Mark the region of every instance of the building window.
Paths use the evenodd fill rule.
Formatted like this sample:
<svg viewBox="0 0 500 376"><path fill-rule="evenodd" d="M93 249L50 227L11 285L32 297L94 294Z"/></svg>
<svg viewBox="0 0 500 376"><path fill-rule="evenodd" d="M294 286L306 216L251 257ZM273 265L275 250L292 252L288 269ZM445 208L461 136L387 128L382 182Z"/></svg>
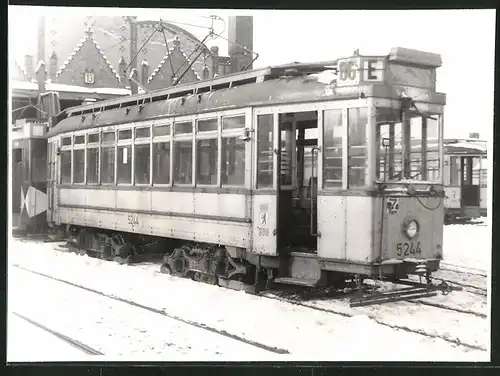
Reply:
<svg viewBox="0 0 500 376"><path fill-rule="evenodd" d="M245 182L245 142L238 137L233 137L229 138L222 138L221 151L221 175L222 185L237 186L242 186Z"/></svg>
<svg viewBox="0 0 500 376"><path fill-rule="evenodd" d="M75 184L80 183L84 183L85 173L85 152L84 148L79 150L73 150L73 183Z"/></svg>
<svg viewBox="0 0 500 376"><path fill-rule="evenodd" d="M217 119L209 119L207 120L198 120L197 125L198 123L198 132L217 131L218 129L218 123Z"/></svg>
<svg viewBox="0 0 500 376"><path fill-rule="evenodd" d="M257 184L259 188L272 187L273 185L273 142L274 136L273 121L273 117L272 113L267 115L259 115L257 119L258 125L257 133L258 153L258 161Z"/></svg>
<svg viewBox="0 0 500 376"><path fill-rule="evenodd" d="M360 187L365 186L365 177L367 165L367 135L366 135L368 120L366 108L353 108L348 110L349 137L348 160L349 180L348 187Z"/></svg>
<svg viewBox="0 0 500 376"><path fill-rule="evenodd" d="M61 183L64 184L71 184L71 152L72 151L69 150L65 151L61 151Z"/></svg>
<svg viewBox="0 0 500 376"><path fill-rule="evenodd" d="M90 184L97 184L98 182L99 167L98 169L99 162L99 149L97 148L88 148L87 151L87 183Z"/></svg>
<svg viewBox="0 0 500 376"><path fill-rule="evenodd" d="M245 116L236 116L234 117L226 117L222 118L222 128L223 130L245 128Z"/></svg>
<svg viewBox="0 0 500 376"><path fill-rule="evenodd" d="M170 184L170 142L159 142L153 144L153 184Z"/></svg>
<svg viewBox="0 0 500 376"><path fill-rule="evenodd" d="M150 184L150 144L143 144L141 145L135 145L135 152L134 150L135 155L134 162L135 166L134 175L136 184Z"/></svg>
<svg viewBox="0 0 500 376"><path fill-rule="evenodd" d="M196 144L197 146L197 165L196 169L197 173L197 184L206 185L217 185L217 158L218 154L217 139L209 139L207 140L197 140Z"/></svg>
<svg viewBox="0 0 500 376"><path fill-rule="evenodd" d="M323 112L324 146L324 158L323 162L324 178L324 187L342 187L343 165L343 150L342 146L343 138L342 110L327 110Z"/></svg>
<svg viewBox="0 0 500 376"><path fill-rule="evenodd" d="M115 162L115 150L114 146L110 147L101 147L101 184L114 184Z"/></svg>
<svg viewBox="0 0 500 376"><path fill-rule="evenodd" d="M174 141L174 183L179 184L192 184L192 156L193 152L192 147L192 140L186 141Z"/></svg>
<svg viewBox="0 0 500 376"><path fill-rule="evenodd" d="M131 151L132 145L128 145L126 146L118 146L118 150L117 167L118 168L117 175L117 180L118 184L131 184L131 159L132 161Z"/></svg>

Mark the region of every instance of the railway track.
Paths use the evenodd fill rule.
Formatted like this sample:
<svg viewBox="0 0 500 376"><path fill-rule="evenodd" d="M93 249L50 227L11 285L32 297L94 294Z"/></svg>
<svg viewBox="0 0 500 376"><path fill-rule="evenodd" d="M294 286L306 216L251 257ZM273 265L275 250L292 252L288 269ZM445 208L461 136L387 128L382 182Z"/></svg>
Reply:
<svg viewBox="0 0 500 376"><path fill-rule="evenodd" d="M277 354L291 354L288 350L280 348L269 346L259 342L249 340L244 338L210 326L181 318L159 309L143 305L139 303L112 295L65 280L58 278L39 272L29 269L17 264L12 264L12 266L24 271L40 276L62 283L105 297L117 301L158 314L183 323L209 332L218 334L225 337L271 352Z"/></svg>
<svg viewBox="0 0 500 376"><path fill-rule="evenodd" d="M280 354L285 354L290 353L284 349L274 348L239 337L217 329L208 327L202 324L191 322L156 309L144 306L134 302L107 294L62 280L31 270L25 269L30 272L37 274L93 292L106 297L120 301L157 313L170 317L174 319L203 329L208 330L269 351ZM486 351L484 347L435 333L429 333L422 329L409 328L407 326L389 323L374 315L367 315L373 320L381 325L400 330L425 336L431 338L438 338L455 345L462 346L468 349ZM279 296L273 296L272 292L259 295L265 298L274 299L315 310L342 316L347 317L351 317L355 316L359 313L319 307L306 301L301 301L293 297ZM459 307L452 307L445 304L433 302L421 299L407 300L406 304L418 305L422 305L472 316L482 319L486 319L487 315L483 313ZM477 286L448 279L438 278L453 284L461 285L466 291L476 295L486 296L486 289ZM151 271L155 274L163 274L156 269L155 263L144 262L146 263L132 264L130 266L146 270ZM333 300L349 296L344 293L337 293L333 295L327 295L325 298ZM67 248L60 248L59 251L68 252ZM476 273L472 272L471 274L482 277L481 273ZM461 274L459 271L452 270L453 273ZM24 269L23 267L17 265L15 266Z"/></svg>
<svg viewBox="0 0 500 376"><path fill-rule="evenodd" d="M460 340L447 337L447 336L438 334L425 332L424 330L411 328L407 326L389 323L371 314L367 314L368 317L381 325L395 329L424 336L429 338L438 339L472 350L487 351L487 348L474 344L467 343ZM266 298L284 302L322 312L329 313L346 317L354 317L360 313L357 313L320 307L296 300L270 295L260 295ZM421 304L417 300L414 304ZM443 307L435 307L439 309ZM449 307L444 309L450 309Z"/></svg>
<svg viewBox="0 0 500 376"><path fill-rule="evenodd" d="M66 343L79 350L89 355L105 355L97 350L76 340L65 335L61 333L51 329L44 325L16 312L11 312L16 316L36 327L60 339Z"/></svg>

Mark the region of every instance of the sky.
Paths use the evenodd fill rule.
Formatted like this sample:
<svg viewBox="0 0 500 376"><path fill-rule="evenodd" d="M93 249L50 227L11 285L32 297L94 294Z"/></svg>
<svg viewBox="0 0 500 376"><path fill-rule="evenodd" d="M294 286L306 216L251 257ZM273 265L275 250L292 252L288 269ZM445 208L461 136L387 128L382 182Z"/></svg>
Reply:
<svg viewBox="0 0 500 376"><path fill-rule="evenodd" d="M229 15L252 15L254 19L254 51L260 55L253 68L297 61L318 61L331 60L352 55L354 50L359 49L361 55L387 55L393 47L403 47L438 53L442 56L443 66L437 70L437 90L447 94L447 105L445 111L445 137L467 137L470 132L479 132L482 139L493 140L495 18L496 10L409 10L397 11L379 10L375 11L359 10L284 11L280 10L208 10L97 8L66 8L9 6L9 57L21 60L25 53L36 54L36 28L37 18L41 13L49 16L55 12L59 15L63 12L68 15L85 13L89 15L135 15L140 19L160 19L191 24L197 26L180 25L201 39L205 36L211 22L208 16L217 15L225 21L216 21L214 25L216 33L222 32ZM226 40L211 40L208 45L219 45L221 55L228 53ZM23 33L16 33L11 27L22 22ZM221 35L227 38L227 27Z"/></svg>

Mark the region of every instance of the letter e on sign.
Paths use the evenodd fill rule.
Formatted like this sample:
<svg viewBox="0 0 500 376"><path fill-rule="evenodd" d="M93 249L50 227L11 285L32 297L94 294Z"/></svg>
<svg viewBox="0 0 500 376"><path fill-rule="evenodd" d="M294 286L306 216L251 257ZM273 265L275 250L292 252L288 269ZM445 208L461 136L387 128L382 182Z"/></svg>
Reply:
<svg viewBox="0 0 500 376"><path fill-rule="evenodd" d="M364 71L363 81L382 81L383 79L384 65L382 60L373 58L375 59L368 59L364 60L363 65L363 73Z"/></svg>

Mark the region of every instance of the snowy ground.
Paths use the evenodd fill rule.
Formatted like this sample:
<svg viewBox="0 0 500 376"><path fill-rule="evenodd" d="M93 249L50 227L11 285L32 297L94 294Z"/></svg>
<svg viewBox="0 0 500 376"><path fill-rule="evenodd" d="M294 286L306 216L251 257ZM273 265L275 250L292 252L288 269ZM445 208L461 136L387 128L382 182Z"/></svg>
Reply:
<svg viewBox="0 0 500 376"><path fill-rule="evenodd" d="M260 343L288 350L290 355L267 354L262 349L243 350L225 353L227 348L221 345L222 351L216 350L212 340L196 340L198 334L190 334L186 339L172 342L179 348L202 342L211 344L204 354L222 353L231 360L265 360L352 361L356 360L441 361L489 361L489 319L480 320L475 317L415 304L402 302L350 311L355 317L345 317L283 302L175 278L157 273L158 268L153 266L131 267L80 256L53 251L54 244L11 241L9 248L9 277L14 274L12 264L16 264L112 295L165 311L169 314ZM92 307L88 316L66 325L79 337L87 333L88 345L100 346L115 357L134 355L139 360L156 360L159 355L182 360L178 351L171 352L162 343L170 341L163 331L157 329L157 325L127 321L129 326L147 329L148 335L143 337L144 345L133 347L129 343L137 329L128 329L123 323L112 329L116 340L103 341L101 331L77 330L73 325L86 329L107 315L94 315L93 311L103 312L107 298L102 297L102 303L96 298L85 306ZM486 226L452 225L445 228L444 252L446 260L449 264L467 266L473 264L476 269L489 270L491 230ZM432 334L437 331L486 349L482 351L456 346L439 338L433 338L390 328L376 322L383 319L402 326ZM9 279L9 307L16 302L22 307L25 299L23 292L24 278L30 279L25 271L21 279ZM114 302L115 321L126 314ZM61 295L46 306L63 306ZM190 354L200 360L204 352L198 348ZM56 310L47 308L46 314L41 309L40 316L47 317ZM66 315L70 316L75 308L72 302L66 309ZM336 304L335 308L343 307L341 302L322 302L327 305ZM52 282L50 289L58 289L56 282ZM153 349L146 348L150 342ZM131 335L128 341L123 336Z"/></svg>
<svg viewBox="0 0 500 376"><path fill-rule="evenodd" d="M14 312L31 319L55 331L80 342L104 354L106 360L133 359L146 355L157 360L169 361L176 360L230 360L236 354L242 354L251 358L259 357L264 358L268 355L266 351L202 329L196 328L175 320L62 283L18 269L11 269L9 273L9 285L17 286L16 291L9 299L9 320L14 316L14 325L17 321ZM13 347L8 343L9 359L32 361L40 358L36 344L45 346L46 340L32 341L24 336L20 337L15 335L18 329L14 326L9 332ZM63 348L56 353L43 354L46 361L61 359L66 352ZM35 346L28 351L24 350L18 345L27 339ZM76 355L74 351L66 355L78 359L80 354Z"/></svg>
<svg viewBox="0 0 500 376"><path fill-rule="evenodd" d="M60 339L15 315L9 312L8 317L7 348L7 357L9 362L24 362L28 361L33 362L62 361L66 361L70 359L74 361L85 361L92 360L91 357Z"/></svg>

